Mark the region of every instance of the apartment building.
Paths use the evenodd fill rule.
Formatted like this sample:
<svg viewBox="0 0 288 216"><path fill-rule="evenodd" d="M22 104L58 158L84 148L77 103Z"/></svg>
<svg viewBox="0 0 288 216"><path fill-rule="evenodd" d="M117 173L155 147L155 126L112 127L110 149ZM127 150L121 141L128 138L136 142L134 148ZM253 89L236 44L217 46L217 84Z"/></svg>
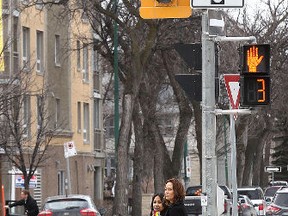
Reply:
<svg viewBox="0 0 288 216"><path fill-rule="evenodd" d="M57 3L63 3L64 5L45 4L41 1L35 5L28 0L2 0L2 27L3 33L2 44L4 63L0 76L1 83L9 82L9 79L15 79L15 73L20 80L23 74L28 77L30 82L25 89L26 93L21 112L22 120L27 136L23 145L29 146L33 150L33 145L37 143L33 137L40 129L41 122L45 121L39 116L41 106L45 102L46 117L45 122L53 137L45 153L46 160L39 163L35 175L35 184L30 186L39 205L48 196L70 193L80 193L92 196L95 201L103 199L103 194L105 159L103 137L101 91L100 86L101 78L99 68L98 55L93 49L92 42L94 35L83 10L79 9L81 5L75 1L53 1ZM20 186L16 184L21 173L5 155L5 151L1 151L1 177L5 190L5 199L17 199ZM64 158L64 143L73 143L77 154L68 158ZM73 17L65 4L72 4L68 7L72 8L76 4L78 9L73 11ZM31 162L31 155L27 149L25 157L27 162Z"/></svg>

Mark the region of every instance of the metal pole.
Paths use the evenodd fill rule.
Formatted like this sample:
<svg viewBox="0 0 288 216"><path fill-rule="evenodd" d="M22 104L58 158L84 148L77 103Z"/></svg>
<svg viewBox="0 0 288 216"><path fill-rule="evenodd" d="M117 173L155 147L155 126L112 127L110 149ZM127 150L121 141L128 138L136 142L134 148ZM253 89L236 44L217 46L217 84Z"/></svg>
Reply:
<svg viewBox="0 0 288 216"><path fill-rule="evenodd" d="M228 148L226 136L226 129L227 131L226 124L226 118L224 115L223 119L224 119L223 123L224 127L224 138L225 154L225 175L226 185L228 186L230 185L229 181L228 166Z"/></svg>
<svg viewBox="0 0 288 216"><path fill-rule="evenodd" d="M215 44L213 39L209 37L208 28L208 11L205 11L202 16L202 183L203 191L204 195L207 195L207 206L202 206L202 215L214 216L217 211L216 204L217 206L217 175L216 154L215 150L216 140L216 125L215 104Z"/></svg>
<svg viewBox="0 0 288 216"><path fill-rule="evenodd" d="M234 216L238 216L238 209L237 202L238 198L237 193L237 173L236 154L236 139L235 122L234 115L232 114L230 114L230 130L231 148L231 162L232 172L231 176L232 188L233 198L232 215Z"/></svg>
<svg viewBox="0 0 288 216"><path fill-rule="evenodd" d="M67 179L68 183L67 181L68 185L68 194L71 194L71 184L70 169L70 164L69 157L67 157L66 160L67 176Z"/></svg>

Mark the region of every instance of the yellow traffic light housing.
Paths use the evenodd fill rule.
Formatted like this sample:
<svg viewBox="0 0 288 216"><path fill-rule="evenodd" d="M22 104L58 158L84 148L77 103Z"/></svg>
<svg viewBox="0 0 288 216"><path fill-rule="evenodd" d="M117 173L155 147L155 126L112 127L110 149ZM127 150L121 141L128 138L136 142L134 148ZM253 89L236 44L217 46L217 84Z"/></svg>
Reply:
<svg viewBox="0 0 288 216"><path fill-rule="evenodd" d="M190 0L141 0L140 15L143 19L152 19L173 18L187 18L191 16L192 12L192 10L190 6Z"/></svg>

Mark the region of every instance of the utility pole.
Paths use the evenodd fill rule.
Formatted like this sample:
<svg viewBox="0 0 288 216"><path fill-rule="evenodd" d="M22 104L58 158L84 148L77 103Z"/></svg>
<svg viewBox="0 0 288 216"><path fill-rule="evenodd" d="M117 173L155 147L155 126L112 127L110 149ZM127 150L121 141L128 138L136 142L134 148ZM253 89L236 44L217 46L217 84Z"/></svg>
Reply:
<svg viewBox="0 0 288 216"><path fill-rule="evenodd" d="M214 39L209 36L208 15L207 9L202 16L202 188L204 196L207 196L207 205L202 207L202 211L203 215L212 216L217 212L217 174L216 153L215 149L216 143L216 126L215 103L215 46Z"/></svg>

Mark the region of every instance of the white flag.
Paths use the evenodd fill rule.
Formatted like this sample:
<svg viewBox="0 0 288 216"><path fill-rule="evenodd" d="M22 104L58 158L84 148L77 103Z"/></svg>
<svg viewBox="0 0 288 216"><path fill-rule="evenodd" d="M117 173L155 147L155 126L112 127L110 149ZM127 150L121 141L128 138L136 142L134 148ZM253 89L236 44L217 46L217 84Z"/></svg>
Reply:
<svg viewBox="0 0 288 216"><path fill-rule="evenodd" d="M72 141L64 143L64 157L66 158L71 157L77 155L77 152L75 146L74 141Z"/></svg>

